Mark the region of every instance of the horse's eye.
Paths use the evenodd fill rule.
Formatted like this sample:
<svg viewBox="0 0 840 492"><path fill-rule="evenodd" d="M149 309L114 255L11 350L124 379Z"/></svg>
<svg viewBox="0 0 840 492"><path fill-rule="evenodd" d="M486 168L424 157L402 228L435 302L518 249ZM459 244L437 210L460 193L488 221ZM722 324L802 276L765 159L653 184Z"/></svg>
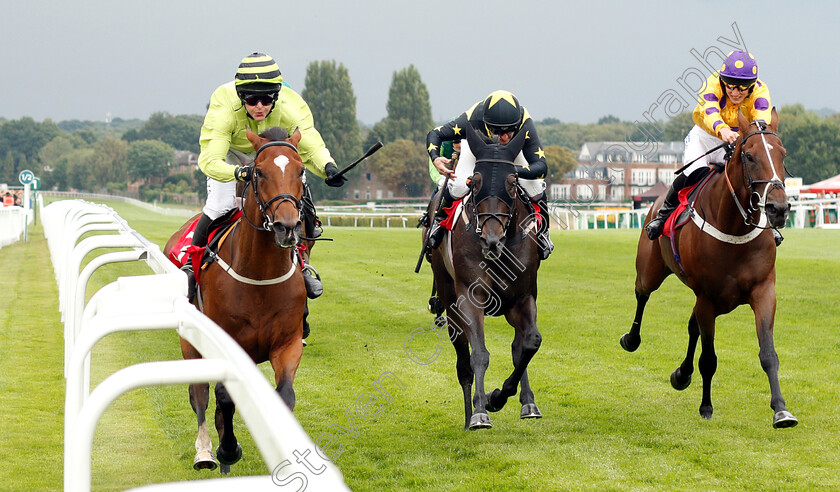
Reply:
<svg viewBox="0 0 840 492"><path fill-rule="evenodd" d="M754 159L751 153L747 152L745 155L746 160L751 161L749 162L754 162Z"/></svg>

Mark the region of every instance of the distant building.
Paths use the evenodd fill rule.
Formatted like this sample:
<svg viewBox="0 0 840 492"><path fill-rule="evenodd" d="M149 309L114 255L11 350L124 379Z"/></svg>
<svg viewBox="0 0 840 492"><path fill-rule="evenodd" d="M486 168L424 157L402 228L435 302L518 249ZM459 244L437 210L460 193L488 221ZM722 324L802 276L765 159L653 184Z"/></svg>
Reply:
<svg viewBox="0 0 840 492"><path fill-rule="evenodd" d="M669 186L674 178L674 171L681 167L684 148L684 142L657 142L652 146L650 142L587 142L582 147L577 159L579 163L578 168L568 174L560 183L551 185L549 194L552 201L567 201L590 202L594 201L617 202L630 201L632 196L644 194L659 182Z"/></svg>

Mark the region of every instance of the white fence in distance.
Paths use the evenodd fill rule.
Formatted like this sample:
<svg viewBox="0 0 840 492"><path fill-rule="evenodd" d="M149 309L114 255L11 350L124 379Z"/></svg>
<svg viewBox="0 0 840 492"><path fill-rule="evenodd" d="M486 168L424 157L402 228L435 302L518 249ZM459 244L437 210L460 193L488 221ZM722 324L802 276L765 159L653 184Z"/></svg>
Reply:
<svg viewBox="0 0 840 492"><path fill-rule="evenodd" d="M66 377L64 489L70 491L89 491L91 486L91 451L96 424L108 406L122 394L142 386L223 381L253 437L271 475L204 480L147 486L141 490L219 490L239 487L248 490L277 490L278 483L297 483L310 490L348 490L337 468L331 465L318 475L298 473L278 478L275 473L296 461L295 451L316 450L315 446L259 369L231 337L186 300L186 276L167 259L157 246L135 231L109 207L76 200L64 200L41 207L41 214L59 289L59 304L65 326L65 373ZM173 329L201 352L204 359L150 362L127 367L109 376L90 392L89 387L90 351L107 334L120 331ZM85 304L87 284L95 270L107 263L145 260L154 274L119 278L102 288ZM121 250L94 257L80 273L82 261L90 252L103 248L117 248Z"/></svg>

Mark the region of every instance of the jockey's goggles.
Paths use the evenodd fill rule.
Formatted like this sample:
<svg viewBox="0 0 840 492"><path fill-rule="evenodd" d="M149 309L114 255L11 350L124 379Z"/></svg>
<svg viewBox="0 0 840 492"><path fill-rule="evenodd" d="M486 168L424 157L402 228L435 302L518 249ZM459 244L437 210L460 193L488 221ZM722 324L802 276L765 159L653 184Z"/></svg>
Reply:
<svg viewBox="0 0 840 492"><path fill-rule="evenodd" d="M500 136L509 133L515 132L516 128L515 126L507 127L494 127L488 126L488 129L492 135L496 135Z"/></svg>
<svg viewBox="0 0 840 492"><path fill-rule="evenodd" d="M246 105L252 106L256 106L258 103L262 103L263 106L268 106L273 104L276 99L277 95L276 93L269 93L267 94L248 94L243 96L242 99Z"/></svg>
<svg viewBox="0 0 840 492"><path fill-rule="evenodd" d="M733 90L738 90L742 92L744 92L750 90L754 85L755 84L750 84L746 86L738 85L731 85L727 83L723 82L723 84L726 89Z"/></svg>

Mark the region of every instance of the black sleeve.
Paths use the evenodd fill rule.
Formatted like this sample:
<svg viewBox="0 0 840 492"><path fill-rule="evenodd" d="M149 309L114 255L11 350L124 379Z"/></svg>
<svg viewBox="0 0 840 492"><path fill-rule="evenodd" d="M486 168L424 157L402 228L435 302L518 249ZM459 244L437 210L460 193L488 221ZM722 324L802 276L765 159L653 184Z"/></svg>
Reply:
<svg viewBox="0 0 840 492"><path fill-rule="evenodd" d="M547 165L542 147L533 120L529 118L523 123L523 127L519 130L528 132L522 151L525 158L529 165L529 168L522 168L518 169L518 176L524 179L534 179L545 178L547 171Z"/></svg>
<svg viewBox="0 0 840 492"><path fill-rule="evenodd" d="M430 131L427 136L427 150L432 161L441 156L440 151L442 142L460 140L465 137L465 128L469 125L466 113L462 113L459 117L441 126L435 128Z"/></svg>

